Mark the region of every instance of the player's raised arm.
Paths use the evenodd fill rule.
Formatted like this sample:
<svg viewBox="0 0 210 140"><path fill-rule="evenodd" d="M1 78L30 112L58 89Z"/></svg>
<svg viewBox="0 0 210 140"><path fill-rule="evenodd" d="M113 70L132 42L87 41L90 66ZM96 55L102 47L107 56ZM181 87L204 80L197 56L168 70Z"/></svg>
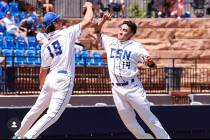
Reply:
<svg viewBox="0 0 210 140"><path fill-rule="evenodd" d="M102 32L101 31L101 30L106 21L110 21L112 16L112 14L107 12L108 13L105 13L100 21L98 21L98 23L93 27L95 27L95 31L97 34Z"/></svg>
<svg viewBox="0 0 210 140"><path fill-rule="evenodd" d="M92 3L90 2L85 2L84 6L82 7L85 8L85 14L84 19L80 22L80 26L82 30L83 29L90 24L93 18L93 16Z"/></svg>
<svg viewBox="0 0 210 140"><path fill-rule="evenodd" d="M100 42L101 46L102 47L106 48L111 41L110 41L109 37L101 36L101 30L106 21L111 20L112 15L109 13L105 13L102 18L98 21L94 23L93 21L92 23L92 27L96 28L95 29L95 33L97 34L95 34L98 41Z"/></svg>

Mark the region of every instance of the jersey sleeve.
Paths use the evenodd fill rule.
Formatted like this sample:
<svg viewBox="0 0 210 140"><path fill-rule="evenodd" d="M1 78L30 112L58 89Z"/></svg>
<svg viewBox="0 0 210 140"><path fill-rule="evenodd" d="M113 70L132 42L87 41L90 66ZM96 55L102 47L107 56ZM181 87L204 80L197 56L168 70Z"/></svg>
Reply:
<svg viewBox="0 0 210 140"><path fill-rule="evenodd" d="M113 37L110 37L106 35L102 34L100 34L101 45L103 49L104 48L107 49L110 45L114 39Z"/></svg>
<svg viewBox="0 0 210 140"><path fill-rule="evenodd" d="M47 56L49 55L45 55L43 51L41 54L41 68L50 68L50 62L48 57Z"/></svg>
<svg viewBox="0 0 210 140"><path fill-rule="evenodd" d="M148 52L143 46L144 45L139 45L138 48L137 56L138 62L143 63L144 61L144 57L146 56L150 56Z"/></svg>
<svg viewBox="0 0 210 140"><path fill-rule="evenodd" d="M76 25L71 26L67 28L67 31L69 35L69 37L72 41L76 41L79 37L81 33L81 31L80 24L76 24Z"/></svg>

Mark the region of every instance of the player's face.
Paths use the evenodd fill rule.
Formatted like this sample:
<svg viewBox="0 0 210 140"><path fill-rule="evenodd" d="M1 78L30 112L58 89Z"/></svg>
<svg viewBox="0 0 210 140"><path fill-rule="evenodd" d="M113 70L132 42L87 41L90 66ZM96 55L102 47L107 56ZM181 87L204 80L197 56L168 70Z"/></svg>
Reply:
<svg viewBox="0 0 210 140"><path fill-rule="evenodd" d="M121 41L125 41L130 40L133 35L133 34L130 29L128 25L127 27L127 24L123 24L120 28L119 32L118 33L118 39Z"/></svg>

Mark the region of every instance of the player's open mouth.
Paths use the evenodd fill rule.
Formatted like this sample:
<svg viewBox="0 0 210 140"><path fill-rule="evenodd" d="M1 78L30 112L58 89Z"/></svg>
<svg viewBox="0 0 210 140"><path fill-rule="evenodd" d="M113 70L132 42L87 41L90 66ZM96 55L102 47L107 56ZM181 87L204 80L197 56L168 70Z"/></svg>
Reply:
<svg viewBox="0 0 210 140"><path fill-rule="evenodd" d="M118 35L122 36L124 34L121 33Z"/></svg>

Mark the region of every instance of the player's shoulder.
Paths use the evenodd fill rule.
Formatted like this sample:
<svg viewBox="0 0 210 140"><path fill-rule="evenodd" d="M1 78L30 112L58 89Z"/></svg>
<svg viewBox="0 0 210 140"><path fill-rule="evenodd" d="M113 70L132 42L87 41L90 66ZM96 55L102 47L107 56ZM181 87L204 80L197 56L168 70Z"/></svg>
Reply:
<svg viewBox="0 0 210 140"><path fill-rule="evenodd" d="M60 31L58 34L64 34L68 32L68 28L64 28L61 30Z"/></svg>
<svg viewBox="0 0 210 140"><path fill-rule="evenodd" d="M140 49L145 47L143 45L143 44L134 40L130 40L129 44L130 42L130 45L135 46L135 47Z"/></svg>
<svg viewBox="0 0 210 140"><path fill-rule="evenodd" d="M100 36L106 38L108 38L117 39L117 38L106 34L102 32L101 34L100 32Z"/></svg>
<svg viewBox="0 0 210 140"><path fill-rule="evenodd" d="M81 28L79 23L77 24L76 24L69 26L66 27L62 30L68 31L72 30L79 29Z"/></svg>

